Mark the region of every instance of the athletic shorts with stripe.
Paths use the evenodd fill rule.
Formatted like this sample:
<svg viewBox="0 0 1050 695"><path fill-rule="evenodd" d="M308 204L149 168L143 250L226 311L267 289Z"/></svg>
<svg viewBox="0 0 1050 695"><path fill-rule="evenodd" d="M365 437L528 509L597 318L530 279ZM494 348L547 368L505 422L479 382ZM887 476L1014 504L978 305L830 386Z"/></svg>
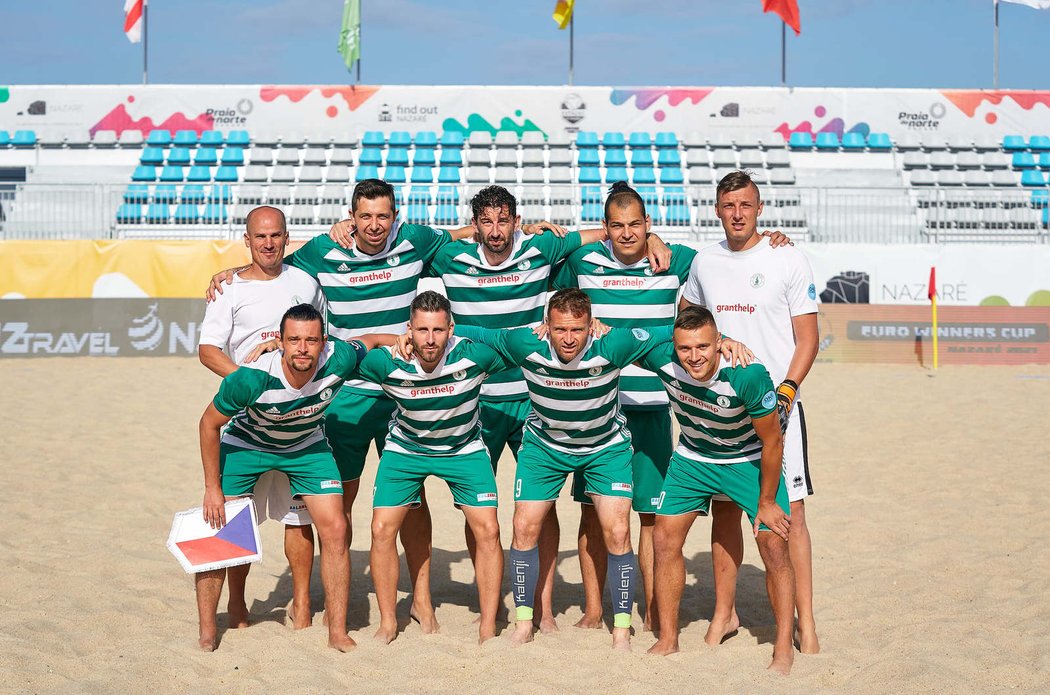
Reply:
<svg viewBox="0 0 1050 695"><path fill-rule="evenodd" d="M487 452L482 450L467 454L439 455L410 454L388 449L382 455L377 472L373 494L373 507L386 507L416 506L420 504L424 481L431 475L442 479L449 485L456 507L496 507L498 499L496 483Z"/></svg>
<svg viewBox="0 0 1050 695"><path fill-rule="evenodd" d="M551 501L557 499L569 474L575 474L575 480L581 481L584 493L631 498L633 487L631 469L631 459L633 452L630 441L625 441L612 445L593 453L567 453L555 450L543 444L533 435L526 431L518 457L515 479L515 500L528 501Z"/></svg>
<svg viewBox="0 0 1050 695"><path fill-rule="evenodd" d="M292 496L342 494L343 490L338 471L329 446L323 441L294 452L278 452L250 450L224 444L220 445L220 477L223 493L227 496L242 496L250 494L261 475L270 470L279 470L288 476Z"/></svg>

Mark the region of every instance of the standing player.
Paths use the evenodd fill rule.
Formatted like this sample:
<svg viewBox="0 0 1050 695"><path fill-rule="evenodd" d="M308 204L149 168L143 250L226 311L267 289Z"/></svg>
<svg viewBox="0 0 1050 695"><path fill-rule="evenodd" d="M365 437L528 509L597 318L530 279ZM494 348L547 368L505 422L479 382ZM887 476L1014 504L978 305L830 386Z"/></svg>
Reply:
<svg viewBox="0 0 1050 695"><path fill-rule="evenodd" d="M620 371L652 349L660 340L645 329L614 329L602 338L591 338L591 301L579 289L565 289L554 294L549 303L547 316L548 338L540 340L527 328L497 331L461 326L460 334L492 345L508 362L522 366L532 405L518 458L515 485L514 533L510 556L517 623L511 640L517 645L534 639L533 609L539 569L538 537L544 519L571 472L582 478L584 491L592 500L607 549L608 583L614 610L613 647L629 650L633 603L635 559L630 540L631 473L632 441L616 395Z"/></svg>
<svg viewBox="0 0 1050 695"><path fill-rule="evenodd" d="M659 638L649 653L664 655L678 651L678 615L685 578L682 549L689 530L698 513L707 513L713 494L724 494L748 514L767 574L766 584L777 627L771 670L788 675L793 661L792 633L794 582L787 542L791 522L786 491L782 482L782 438L777 410L777 396L767 371L760 363L733 367L719 355L720 336L710 311L691 306L683 310L674 324L673 344L663 344L644 357L640 362L659 375L681 428L680 441L671 460L657 507L654 537L656 558L656 586Z"/></svg>
<svg viewBox="0 0 1050 695"><path fill-rule="evenodd" d="M322 581L326 596L326 616L329 646L345 652L355 646L345 627L349 584L349 555L345 541L346 523L342 510L342 485L322 428L323 414L341 384L355 372L368 347L393 343L394 335L369 335L351 344L326 340L321 313L306 303L287 309L279 325L282 352L273 352L228 374L200 420L200 441L205 483L204 519L216 529L225 524L224 500L249 495L260 475L269 470L280 470L289 476L292 494L303 499L318 530ZM216 570L195 575L200 626L199 647L212 652L217 644L216 610L226 570Z"/></svg>
<svg viewBox="0 0 1050 695"><path fill-rule="evenodd" d="M796 578L795 603L798 615L798 634L801 653L818 653L819 647L813 612L811 542L805 514L805 498L813 492L809 473L805 423L799 387L810 370L818 350L818 335L816 294L810 264L802 252L793 248L773 252L759 240L756 222L763 209L758 187L746 173L736 170L720 180L716 190L716 213L725 231L727 241L704 249L695 258L681 305L701 305L710 308L723 332L747 343L763 363L778 386L777 396L787 427L784 442L784 475L791 504L790 556ZM715 612L705 641L714 646L740 625L734 606L737 571L743 557L739 508L729 502L716 500L712 505L712 554L716 595Z"/></svg>
<svg viewBox="0 0 1050 695"><path fill-rule="evenodd" d="M252 258L251 266L237 274L228 290L208 305L202 325L198 350L200 361L220 377L225 377L242 365L253 348L277 335L282 315L289 307L304 303L323 309L323 299L316 281L303 272L283 263L288 237L284 213L276 208L263 206L254 209L247 215L244 239ZM276 470L263 475L256 490L257 497L271 517L285 524L284 545L292 576L293 598L289 613L295 629L309 627L311 623L309 588L314 552L314 541L309 514L303 502L292 498L287 477ZM246 627L249 621L245 597L245 583L251 564L229 568L229 594L228 611L231 627Z"/></svg>
<svg viewBox="0 0 1050 695"><path fill-rule="evenodd" d="M387 644L397 636L396 599L400 563L395 540L410 507L420 504L424 480L432 474L446 481L472 532L475 545L474 561L481 613L479 644L495 636L503 567L503 554L499 533L496 480L482 436L478 404L483 380L489 375L504 370L508 365L491 348L454 336L449 300L434 291L424 291L413 299L408 330L412 357L402 360L387 350L375 350L361 363L360 376L381 386L397 405L376 476L373 498L371 569L382 622L374 637Z"/></svg>

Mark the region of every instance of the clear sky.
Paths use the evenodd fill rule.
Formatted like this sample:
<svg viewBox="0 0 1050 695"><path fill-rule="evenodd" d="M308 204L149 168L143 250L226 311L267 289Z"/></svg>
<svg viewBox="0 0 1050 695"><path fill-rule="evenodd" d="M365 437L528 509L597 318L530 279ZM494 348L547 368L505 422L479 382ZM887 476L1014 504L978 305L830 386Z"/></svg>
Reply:
<svg viewBox="0 0 1050 695"><path fill-rule="evenodd" d="M788 31L788 85L799 86L991 88L993 58L993 0L798 0L802 18L801 38ZM777 85L780 81L780 21L774 14L761 14L761 0L577 0L575 84L596 85ZM370 84L563 84L567 81L568 31L558 31L550 16L555 0L363 0L362 82ZM149 0L150 83L353 83L336 50L343 3L339 0ZM130 44L122 34L123 0L0 0L0 14L5 30L0 46L0 84L139 83L142 75L142 46ZM1000 6L1000 89L1050 89L1050 70L1045 68L1050 12L1004 2Z"/></svg>

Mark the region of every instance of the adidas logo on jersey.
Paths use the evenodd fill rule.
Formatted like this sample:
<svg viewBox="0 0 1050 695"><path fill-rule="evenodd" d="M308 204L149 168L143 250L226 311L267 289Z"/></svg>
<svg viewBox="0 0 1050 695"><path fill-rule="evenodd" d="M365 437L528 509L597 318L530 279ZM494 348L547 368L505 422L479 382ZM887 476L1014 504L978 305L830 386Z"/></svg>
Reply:
<svg viewBox="0 0 1050 695"><path fill-rule="evenodd" d="M410 387L414 384L409 380L403 380L400 384L400 386L405 387Z"/></svg>
<svg viewBox="0 0 1050 695"><path fill-rule="evenodd" d="M604 274L604 268L600 266L598 266L594 268L593 273L596 274Z"/></svg>
<svg viewBox="0 0 1050 695"><path fill-rule="evenodd" d="M280 410L275 406L265 411L268 414L280 414Z"/></svg>
<svg viewBox="0 0 1050 695"><path fill-rule="evenodd" d="M478 269L473 266L471 266L467 268L466 273L469 275L478 275L479 273Z"/></svg>
<svg viewBox="0 0 1050 695"><path fill-rule="evenodd" d="M537 373L544 374L544 375L548 374L548 372L545 368L541 367L537 369Z"/></svg>
<svg viewBox="0 0 1050 695"><path fill-rule="evenodd" d="M679 381L675 379L670 382L672 387L677 388L681 388L681 385Z"/></svg>
<svg viewBox="0 0 1050 695"><path fill-rule="evenodd" d="M350 271L351 269L345 262L343 263L342 263L338 266L337 271L344 272Z"/></svg>

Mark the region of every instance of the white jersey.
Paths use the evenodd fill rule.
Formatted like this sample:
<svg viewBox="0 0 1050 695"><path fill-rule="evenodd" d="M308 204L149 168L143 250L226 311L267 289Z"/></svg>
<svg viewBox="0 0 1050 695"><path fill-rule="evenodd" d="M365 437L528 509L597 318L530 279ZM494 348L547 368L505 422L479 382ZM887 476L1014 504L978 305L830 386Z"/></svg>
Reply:
<svg viewBox="0 0 1050 695"><path fill-rule="evenodd" d="M776 385L785 379L796 347L791 317L817 312L816 293L811 266L803 252L792 246L773 248L763 238L756 246L741 252L730 251L725 241L700 250L693 262L683 295L688 302L708 308L714 316L718 329L725 335L746 344L767 368Z"/></svg>
<svg viewBox="0 0 1050 695"><path fill-rule="evenodd" d="M251 350L261 342L277 337L281 318L287 309L301 303L311 304L324 314L324 300L318 284L311 276L300 269L284 264L280 275L271 280L247 280L235 274L232 284L225 286L222 294L217 294L215 301L208 304L202 325L199 344L216 346L224 350L236 364L240 365Z"/></svg>

